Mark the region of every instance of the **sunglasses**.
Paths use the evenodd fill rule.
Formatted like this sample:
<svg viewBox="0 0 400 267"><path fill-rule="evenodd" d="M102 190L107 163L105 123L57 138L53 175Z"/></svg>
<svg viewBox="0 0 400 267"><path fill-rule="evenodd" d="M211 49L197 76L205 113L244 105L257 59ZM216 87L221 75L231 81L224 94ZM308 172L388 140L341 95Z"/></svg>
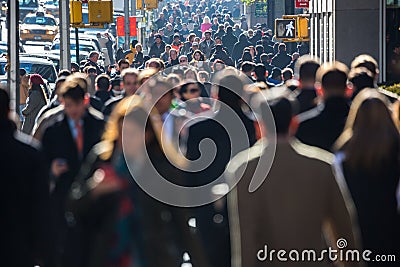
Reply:
<svg viewBox="0 0 400 267"><path fill-rule="evenodd" d="M198 93L199 91L199 89L197 88L191 88L193 89L189 89L185 91L185 93L189 92L191 94Z"/></svg>
<svg viewBox="0 0 400 267"><path fill-rule="evenodd" d="M180 63L187 62L187 60L180 60Z"/></svg>

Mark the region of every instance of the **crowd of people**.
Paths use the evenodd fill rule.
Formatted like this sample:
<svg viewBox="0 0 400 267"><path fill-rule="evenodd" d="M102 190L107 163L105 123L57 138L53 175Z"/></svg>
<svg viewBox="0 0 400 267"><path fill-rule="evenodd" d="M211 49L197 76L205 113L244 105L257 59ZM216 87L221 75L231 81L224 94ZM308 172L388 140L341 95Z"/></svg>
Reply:
<svg viewBox="0 0 400 267"><path fill-rule="evenodd" d="M197 1L194 5L168 4L154 22L155 30L149 38L151 45L146 56L141 44L134 40L130 51L117 50L114 65L103 68L97 64L100 53L93 51L85 61L60 71L53 91L48 91L40 74L28 74L21 69L20 114L12 114L8 92L0 88L0 145L5 153L0 154L0 164L4 186L1 195L3 207L0 260L7 266L117 266L121 267L192 266L222 267L235 266L265 266L258 253L266 246L270 249L313 249L318 253L329 247L338 249L337 240L346 239L346 249L372 250L371 258L377 255L395 255L397 262L361 262L342 259L288 263L270 259L269 266L361 266L398 266L400 241L400 101L377 88L378 64L371 56L361 55L354 59L350 68L339 62L320 65L319 60L308 55L307 44L301 44L289 56L286 44L277 42L266 25L248 26L237 2L213 2ZM170 205L154 198L138 184L146 181L159 191L164 190L157 182L157 175L179 186L200 187L221 177L229 190L222 194L213 190L205 193L216 201L195 207ZM212 140L216 152L206 169L198 166L204 152L203 140ZM257 174L265 178L254 192L249 191ZM271 168L260 173L256 168L270 161ZM184 202L190 203L194 195L181 194ZM275 142L277 146L272 160L269 151Z"/></svg>

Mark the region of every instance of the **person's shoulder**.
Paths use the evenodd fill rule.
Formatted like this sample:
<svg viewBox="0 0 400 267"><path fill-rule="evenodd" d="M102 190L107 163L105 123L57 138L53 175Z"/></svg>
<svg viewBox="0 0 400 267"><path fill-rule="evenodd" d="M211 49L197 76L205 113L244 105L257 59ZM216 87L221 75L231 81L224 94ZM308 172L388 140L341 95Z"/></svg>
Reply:
<svg viewBox="0 0 400 267"><path fill-rule="evenodd" d="M117 96L112 97L106 101L104 105L105 105L105 107L111 106L116 104L118 102L122 100L123 98L123 96L121 95Z"/></svg>
<svg viewBox="0 0 400 267"><path fill-rule="evenodd" d="M103 114L99 111L92 107L88 107L87 112L87 113L91 119L92 119L96 121L104 122L104 118Z"/></svg>
<svg viewBox="0 0 400 267"><path fill-rule="evenodd" d="M298 120L299 123L302 124L308 123L308 124L316 120L323 110L325 105L321 104L313 108L302 113L297 116Z"/></svg>
<svg viewBox="0 0 400 267"><path fill-rule="evenodd" d="M24 152L35 153L39 153L40 147L40 142L39 142L31 136L19 131L17 131L16 133L15 131L14 138L15 140L20 147L20 149L22 149L26 151Z"/></svg>
<svg viewBox="0 0 400 267"><path fill-rule="evenodd" d="M322 164L331 166L333 164L334 160L334 155L331 153L323 149L305 144L301 142L298 139L294 138L290 141L291 148L292 147L297 154L307 159L320 162Z"/></svg>

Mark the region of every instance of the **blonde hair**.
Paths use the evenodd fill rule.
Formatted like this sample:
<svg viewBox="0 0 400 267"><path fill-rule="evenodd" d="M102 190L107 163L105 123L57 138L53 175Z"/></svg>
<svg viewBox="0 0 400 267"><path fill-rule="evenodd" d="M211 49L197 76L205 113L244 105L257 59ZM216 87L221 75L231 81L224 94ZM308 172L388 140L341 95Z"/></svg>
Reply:
<svg viewBox="0 0 400 267"><path fill-rule="evenodd" d="M210 18L207 16L206 15L203 19L203 24L209 24L210 22Z"/></svg>

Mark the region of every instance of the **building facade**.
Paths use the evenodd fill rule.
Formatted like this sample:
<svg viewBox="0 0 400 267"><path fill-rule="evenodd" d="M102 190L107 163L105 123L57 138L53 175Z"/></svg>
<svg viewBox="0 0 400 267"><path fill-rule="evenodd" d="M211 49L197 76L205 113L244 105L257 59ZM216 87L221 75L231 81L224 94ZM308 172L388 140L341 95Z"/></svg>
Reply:
<svg viewBox="0 0 400 267"><path fill-rule="evenodd" d="M330 62L336 60L341 61L349 65L354 58L361 54L370 54L377 60L380 68L379 82L388 82L393 80L392 70L392 66L393 51L391 43L396 43L400 41L399 36L399 17L400 0L354 0L350 1L346 0L310 0L310 32L311 36L310 49L311 53L319 57L322 62ZM389 30L388 25L396 22L395 31L388 36ZM387 15L391 15L392 20L387 19ZM393 12L394 8L398 12ZM400 54L399 56L399 65L400 63Z"/></svg>

